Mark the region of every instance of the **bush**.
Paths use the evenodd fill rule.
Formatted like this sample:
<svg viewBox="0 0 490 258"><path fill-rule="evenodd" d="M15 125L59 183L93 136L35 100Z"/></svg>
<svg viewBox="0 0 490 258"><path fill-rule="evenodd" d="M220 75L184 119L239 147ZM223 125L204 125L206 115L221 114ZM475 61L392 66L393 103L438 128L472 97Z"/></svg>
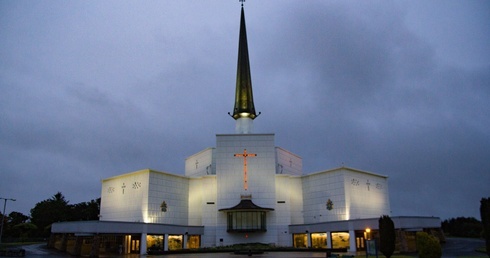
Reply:
<svg viewBox="0 0 490 258"><path fill-rule="evenodd" d="M424 232L417 232L416 235L416 240L417 248L419 255L420 258L440 258L442 255L442 250L438 239L435 237Z"/></svg>

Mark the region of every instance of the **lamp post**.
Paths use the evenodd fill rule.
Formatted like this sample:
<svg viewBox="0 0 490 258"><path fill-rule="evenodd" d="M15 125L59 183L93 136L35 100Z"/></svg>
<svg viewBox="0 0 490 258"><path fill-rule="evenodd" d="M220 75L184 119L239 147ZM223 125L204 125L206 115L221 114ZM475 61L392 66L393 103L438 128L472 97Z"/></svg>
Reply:
<svg viewBox="0 0 490 258"><path fill-rule="evenodd" d="M16 201L15 199L9 198L1 198L0 196L0 200L4 200L4 204L2 216L0 231L0 245L2 242L3 229L5 217L6 204L8 200L12 201Z"/></svg>

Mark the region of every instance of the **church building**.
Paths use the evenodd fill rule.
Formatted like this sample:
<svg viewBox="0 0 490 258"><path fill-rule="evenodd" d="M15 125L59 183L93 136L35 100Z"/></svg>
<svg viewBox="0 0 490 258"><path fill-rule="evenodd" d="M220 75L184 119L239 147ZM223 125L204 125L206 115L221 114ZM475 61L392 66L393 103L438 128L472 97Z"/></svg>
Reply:
<svg viewBox="0 0 490 258"><path fill-rule="evenodd" d="M306 248L346 248L351 252L365 249L366 228L376 234L379 216L390 215L390 205L387 176L348 167L339 167L318 172L305 174L302 167L302 158L290 151L276 145L274 133L254 133L253 122L259 116L254 105L243 4L241 12L235 101L233 111L228 114L236 121L235 134L216 134L216 145L189 156L185 161L185 174L175 174L147 169L119 175L102 180L100 216L99 221L53 223L50 246L74 254L135 253L143 254L160 251L225 246L244 243L261 243L279 246ZM401 238L410 239L413 232L440 228L440 219L431 217L392 217ZM411 242L407 240L402 248L409 248Z"/></svg>

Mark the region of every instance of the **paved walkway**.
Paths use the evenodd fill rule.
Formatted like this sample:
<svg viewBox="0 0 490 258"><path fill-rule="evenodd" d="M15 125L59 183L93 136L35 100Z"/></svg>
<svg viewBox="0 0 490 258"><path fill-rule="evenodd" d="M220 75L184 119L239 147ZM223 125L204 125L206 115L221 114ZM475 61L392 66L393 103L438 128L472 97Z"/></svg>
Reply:
<svg viewBox="0 0 490 258"><path fill-rule="evenodd" d="M486 254L474 251L477 248L484 246L484 240L479 239L457 238L446 238L447 242L443 246L443 257L451 258L454 257L488 257ZM226 258L231 257L237 258L244 257L249 257L246 255L236 255L232 253L201 253L197 254L176 254L154 255L147 255L141 256L136 254L124 255L99 256L102 258L133 258L146 257L150 258L157 257L173 258L194 257L201 257L205 258L218 257ZM63 258L72 257L70 255L51 250L45 248L45 244L36 244L34 245L29 245L21 247L26 250L26 258L33 258L44 257ZM326 257L326 253L316 252L264 252L266 253L253 255L252 257L273 257L288 258L292 257L299 258ZM360 255L364 253L359 253L356 255ZM415 253L413 256L418 257Z"/></svg>

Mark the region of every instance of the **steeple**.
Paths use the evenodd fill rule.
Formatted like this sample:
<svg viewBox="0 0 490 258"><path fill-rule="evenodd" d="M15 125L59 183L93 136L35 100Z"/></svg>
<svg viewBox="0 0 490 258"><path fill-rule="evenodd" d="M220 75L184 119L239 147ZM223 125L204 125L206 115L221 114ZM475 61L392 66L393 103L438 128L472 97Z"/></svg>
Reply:
<svg viewBox="0 0 490 258"><path fill-rule="evenodd" d="M249 60L247 39L243 3L242 1L240 26L239 43L238 53L237 74L236 84L235 103L233 112L233 116L229 113L236 121L236 126L235 133L252 133L253 125L253 120L258 116L255 110L253 98L251 77Z"/></svg>

